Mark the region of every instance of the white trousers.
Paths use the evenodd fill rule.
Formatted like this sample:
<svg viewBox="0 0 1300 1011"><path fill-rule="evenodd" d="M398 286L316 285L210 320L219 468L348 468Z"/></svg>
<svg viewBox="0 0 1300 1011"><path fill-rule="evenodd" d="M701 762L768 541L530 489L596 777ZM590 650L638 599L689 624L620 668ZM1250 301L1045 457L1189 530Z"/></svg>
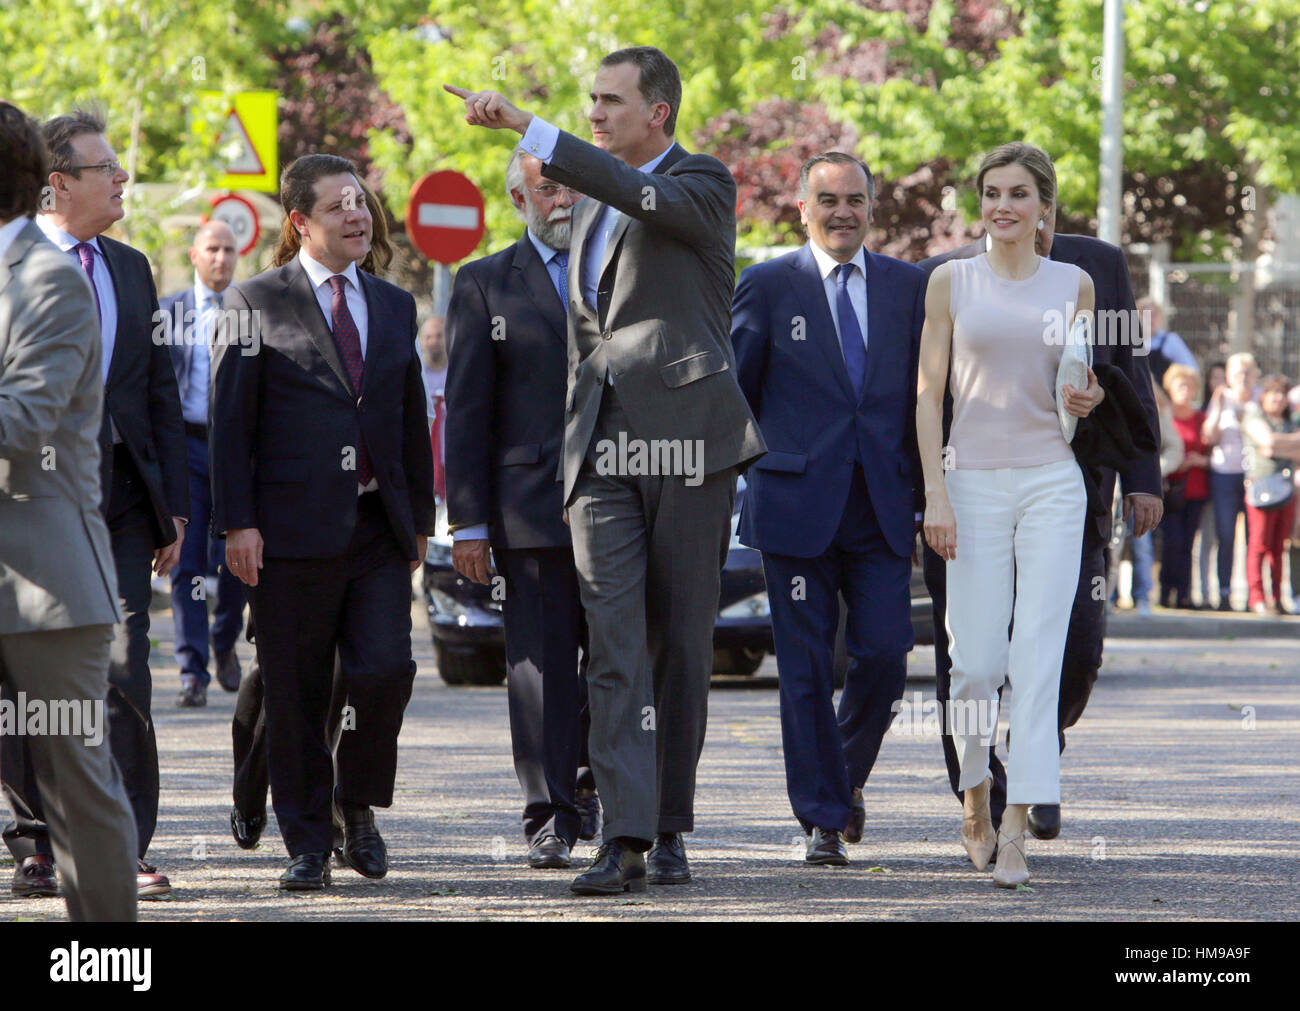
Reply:
<svg viewBox="0 0 1300 1011"><path fill-rule="evenodd" d="M985 470L949 470L944 479L956 519L957 557L947 563L947 629L951 659L950 719L960 770L959 789L977 787L989 774L989 749L997 732L998 692L1006 677L1012 688L1009 718L1011 731L1007 771L1007 802L1013 804L1059 804L1058 698L1065 641L1077 588L1086 508L1085 485L1078 464L1072 460L1032 467ZM1007 630L1014 613L1014 624L1009 642Z"/></svg>

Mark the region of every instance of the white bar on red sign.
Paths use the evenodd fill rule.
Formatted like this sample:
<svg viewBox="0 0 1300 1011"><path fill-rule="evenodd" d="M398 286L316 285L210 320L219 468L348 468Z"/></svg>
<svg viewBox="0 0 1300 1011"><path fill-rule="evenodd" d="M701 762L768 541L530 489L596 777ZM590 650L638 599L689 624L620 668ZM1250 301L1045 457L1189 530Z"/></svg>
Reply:
<svg viewBox="0 0 1300 1011"><path fill-rule="evenodd" d="M479 208L461 205L439 204L422 204L418 206L417 225L424 227L436 227L472 230L479 226Z"/></svg>

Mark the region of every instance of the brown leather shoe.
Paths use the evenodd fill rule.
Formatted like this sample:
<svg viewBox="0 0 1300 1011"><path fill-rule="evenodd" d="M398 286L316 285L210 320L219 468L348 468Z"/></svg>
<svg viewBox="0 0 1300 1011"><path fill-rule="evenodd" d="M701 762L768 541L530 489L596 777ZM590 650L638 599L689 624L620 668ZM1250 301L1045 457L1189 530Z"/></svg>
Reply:
<svg viewBox="0 0 1300 1011"><path fill-rule="evenodd" d="M138 862L137 884L138 890L138 897L142 899L159 897L171 893L171 887L168 879L165 875L158 873L156 867L148 864L141 858Z"/></svg>
<svg viewBox="0 0 1300 1011"><path fill-rule="evenodd" d="M58 895L57 876L52 858L44 854L36 854L23 859L15 869L11 886L11 891L14 896L24 898L33 897L53 897Z"/></svg>

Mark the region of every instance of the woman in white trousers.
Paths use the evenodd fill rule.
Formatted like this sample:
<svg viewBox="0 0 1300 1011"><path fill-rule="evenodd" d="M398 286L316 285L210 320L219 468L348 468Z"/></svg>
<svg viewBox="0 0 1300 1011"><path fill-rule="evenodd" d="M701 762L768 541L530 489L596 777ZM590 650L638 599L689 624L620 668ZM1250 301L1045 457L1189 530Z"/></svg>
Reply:
<svg viewBox="0 0 1300 1011"><path fill-rule="evenodd" d="M1066 633L1077 586L1086 508L1085 484L1057 414L1056 377L1064 342L1078 314L1092 314L1095 293L1091 279L1078 267L1045 259L1035 252L1035 237L1056 195L1056 178L1049 156L1028 144L1014 143L997 148L983 159L977 180L988 252L970 259L949 261L936 268L928 284L918 386L917 430L926 490L924 532L927 542L947 562L947 628L952 664L949 718L961 771L964 811L960 838L977 869L985 869L996 847L995 884L1012 888L1029 880L1024 841L1029 804L1059 804L1058 696ZM1000 689L1005 678L1011 686L1007 806L996 836L990 819L988 750L996 733ZM1096 377L1089 368L1086 389L1065 386L1062 399L1070 416L1086 417L1103 398ZM946 385L952 390L953 416L947 445L942 443L942 402Z"/></svg>

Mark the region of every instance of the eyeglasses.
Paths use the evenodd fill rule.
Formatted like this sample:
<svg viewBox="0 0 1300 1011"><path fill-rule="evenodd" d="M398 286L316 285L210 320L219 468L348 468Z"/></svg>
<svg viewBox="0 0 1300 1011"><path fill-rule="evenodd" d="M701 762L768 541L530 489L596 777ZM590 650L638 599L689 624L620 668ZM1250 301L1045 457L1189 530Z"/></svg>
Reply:
<svg viewBox="0 0 1300 1011"><path fill-rule="evenodd" d="M68 166L67 171L72 172L84 170L99 170L108 176L114 176L123 169L120 161L114 160L95 164L85 165L74 165Z"/></svg>
<svg viewBox="0 0 1300 1011"><path fill-rule="evenodd" d="M578 191L570 187L553 184L545 184L538 187L530 187L531 191L545 198L550 199L557 197L562 191L572 197L581 195Z"/></svg>

